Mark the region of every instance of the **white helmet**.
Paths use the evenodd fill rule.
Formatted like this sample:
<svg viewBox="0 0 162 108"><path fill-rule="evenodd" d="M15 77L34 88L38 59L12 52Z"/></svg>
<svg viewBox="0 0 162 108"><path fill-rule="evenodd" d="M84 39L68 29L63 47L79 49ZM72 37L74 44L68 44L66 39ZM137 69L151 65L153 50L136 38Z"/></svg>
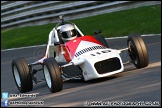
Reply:
<svg viewBox="0 0 162 108"><path fill-rule="evenodd" d="M66 25L62 25L60 28L60 33L62 37L63 40L68 40L68 41L73 39L77 37L77 32L74 27L73 25L69 24L64 24Z"/></svg>

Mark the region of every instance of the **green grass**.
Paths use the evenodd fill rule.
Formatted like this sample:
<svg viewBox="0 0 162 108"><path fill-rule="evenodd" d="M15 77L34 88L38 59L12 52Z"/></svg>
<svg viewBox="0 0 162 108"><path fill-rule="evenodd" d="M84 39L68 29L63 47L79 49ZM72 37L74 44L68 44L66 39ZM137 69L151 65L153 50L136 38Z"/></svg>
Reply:
<svg viewBox="0 0 162 108"><path fill-rule="evenodd" d="M128 35L132 33L148 34L157 33L161 33L161 5L158 5L154 6L147 6L133 9L120 11L116 12L99 15L80 19L72 20L70 22L74 22L83 33L85 35L94 35L94 31L98 29L102 30L102 34L104 37L108 37L123 36ZM56 24L45 24L47 25L34 26L19 28L1 31L1 49L5 49L12 48L27 46L37 45L46 44L47 42L49 33ZM65 15L65 19L66 21L66 17Z"/></svg>

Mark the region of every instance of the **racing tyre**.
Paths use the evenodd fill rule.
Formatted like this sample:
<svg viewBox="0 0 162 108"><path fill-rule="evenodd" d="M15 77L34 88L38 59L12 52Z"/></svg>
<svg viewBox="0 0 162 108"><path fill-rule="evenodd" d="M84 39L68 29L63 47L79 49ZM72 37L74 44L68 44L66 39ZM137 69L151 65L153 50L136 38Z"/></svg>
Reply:
<svg viewBox="0 0 162 108"><path fill-rule="evenodd" d="M15 59L12 61L12 70L15 82L18 89L21 93L27 92L32 90L33 88L32 76L29 70L28 64L26 60L24 59L26 58L21 58L23 57Z"/></svg>
<svg viewBox="0 0 162 108"><path fill-rule="evenodd" d="M142 68L148 66L149 62L148 52L145 44L141 36L142 35L136 34L131 34L133 35L129 35L127 41L127 45L129 49L128 50L131 60L132 58L133 63L136 67L137 68Z"/></svg>
<svg viewBox="0 0 162 108"><path fill-rule="evenodd" d="M47 85L51 92L52 93L61 91L63 86L63 79L62 81L61 71L58 64L54 58L52 57L53 58L48 58L44 60L43 71L44 75Z"/></svg>
<svg viewBox="0 0 162 108"><path fill-rule="evenodd" d="M95 36L94 36L98 41L106 47L109 48L109 47L104 37L100 36L101 35L97 35Z"/></svg>

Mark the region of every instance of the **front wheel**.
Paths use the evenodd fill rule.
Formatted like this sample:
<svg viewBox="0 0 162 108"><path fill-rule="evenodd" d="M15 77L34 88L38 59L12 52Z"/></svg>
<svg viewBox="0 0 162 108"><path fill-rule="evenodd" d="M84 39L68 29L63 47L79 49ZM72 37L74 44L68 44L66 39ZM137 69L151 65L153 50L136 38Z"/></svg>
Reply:
<svg viewBox="0 0 162 108"><path fill-rule="evenodd" d="M26 60L24 59L26 58L16 58L18 59L14 59L12 62L12 70L15 82L18 89L21 93L27 92L32 90L33 87L32 76L29 70L29 68Z"/></svg>
<svg viewBox="0 0 162 108"><path fill-rule="evenodd" d="M148 66L149 62L148 52L145 44L141 36L142 35L136 34L131 34L133 35L129 35L127 41L128 50L130 57L132 60L134 65L138 68L142 68Z"/></svg>
<svg viewBox="0 0 162 108"><path fill-rule="evenodd" d="M94 36L101 44L108 48L109 48L109 47L104 37L100 36L101 35L97 35L95 36Z"/></svg>
<svg viewBox="0 0 162 108"><path fill-rule="evenodd" d="M51 92L52 93L61 91L63 86L63 82L60 69L58 64L54 58L48 58L44 60L43 71L46 82L48 87Z"/></svg>

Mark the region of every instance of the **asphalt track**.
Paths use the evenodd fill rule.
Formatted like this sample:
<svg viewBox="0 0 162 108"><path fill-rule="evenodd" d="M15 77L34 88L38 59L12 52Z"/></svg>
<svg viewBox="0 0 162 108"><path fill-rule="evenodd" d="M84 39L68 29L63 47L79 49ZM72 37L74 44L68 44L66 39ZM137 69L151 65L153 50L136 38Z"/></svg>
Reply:
<svg viewBox="0 0 162 108"><path fill-rule="evenodd" d="M138 105L142 104L148 106L154 105L155 106L161 106L161 35L159 36L153 36L143 37L144 40L148 49L149 57L149 66L145 68L140 69L136 69L133 64L125 65L125 71L116 75L109 77L98 79L93 80L86 82L80 80L76 80L64 82L63 86L63 90L57 93L51 94L47 87L45 82L35 85L35 83L32 91L25 93L30 95L31 93L36 94L35 98L26 97L22 98L14 98L9 97L9 102L12 101L43 101L44 105L36 105L42 107L44 106L57 107L63 106L64 107L79 107L90 106L94 101L99 103L102 102L106 104L106 102L114 102L113 105L117 105L128 104L128 102L134 102L134 104ZM30 48L15 50L5 51L1 51L1 92L7 92L10 94L20 94L15 84L12 73L11 68L11 62L14 58L21 57L25 57L29 63L34 61L41 57L44 51L45 47L33 47L35 48ZM110 47L118 49L126 47L126 38L122 38L120 39L111 39L107 41ZM41 79L43 78L42 71L36 75ZM15 106L13 105L9 105L10 107ZM20 105L21 107L26 106L24 105ZM126 55L120 55L123 57ZM36 106L34 104L32 107Z"/></svg>

